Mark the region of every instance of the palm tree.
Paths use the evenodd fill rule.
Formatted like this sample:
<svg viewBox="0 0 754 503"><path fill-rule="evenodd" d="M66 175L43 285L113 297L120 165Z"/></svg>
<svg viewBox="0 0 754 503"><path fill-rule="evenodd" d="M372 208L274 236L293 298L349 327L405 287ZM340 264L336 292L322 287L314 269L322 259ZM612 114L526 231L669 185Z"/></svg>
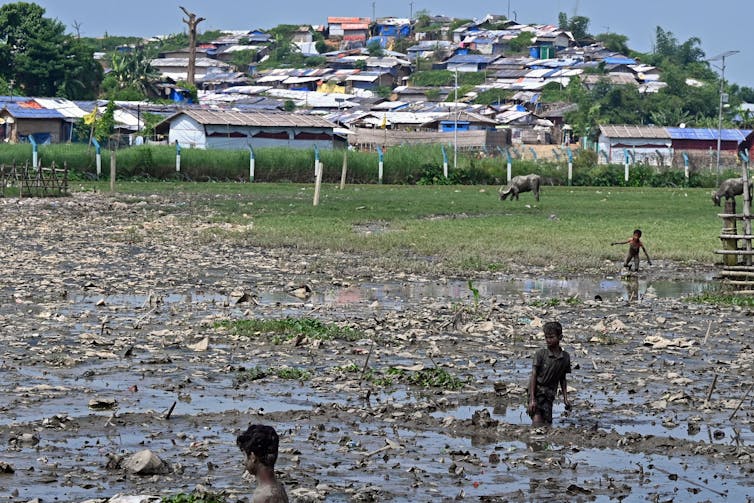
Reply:
<svg viewBox="0 0 754 503"><path fill-rule="evenodd" d="M110 57L110 75L115 79L118 89L124 89L130 87L136 89L146 95L156 94L154 82L158 80L160 76L159 72L151 65L151 59L143 48L139 47L133 51L126 53L113 53Z"/></svg>

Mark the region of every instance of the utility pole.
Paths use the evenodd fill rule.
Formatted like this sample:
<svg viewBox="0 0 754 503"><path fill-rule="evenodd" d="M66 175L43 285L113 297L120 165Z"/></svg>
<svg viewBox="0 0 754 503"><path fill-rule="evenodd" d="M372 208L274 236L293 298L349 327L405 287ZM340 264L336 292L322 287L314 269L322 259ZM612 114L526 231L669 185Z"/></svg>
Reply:
<svg viewBox="0 0 754 503"><path fill-rule="evenodd" d="M723 108L724 100L727 104L727 96L724 92L725 76L725 58L741 52L737 50L731 50L705 60L709 62L713 61L722 60L721 66L719 67L721 71L721 76L719 96L718 129L717 137L716 160L716 183L719 183L720 175L721 136L722 128L722 122Z"/></svg>
<svg viewBox="0 0 754 503"><path fill-rule="evenodd" d="M458 167L457 162L457 138L458 116L458 70L459 69L455 68L454 103L454 142L454 157L453 166L456 171Z"/></svg>
<svg viewBox="0 0 754 503"><path fill-rule="evenodd" d="M188 19L183 18L183 22L186 23L189 29L189 56L187 78L187 84L191 86L195 86L195 72L196 50L196 43L197 25L206 18L201 17L197 17L195 13L192 13L180 5L180 9L187 15Z"/></svg>

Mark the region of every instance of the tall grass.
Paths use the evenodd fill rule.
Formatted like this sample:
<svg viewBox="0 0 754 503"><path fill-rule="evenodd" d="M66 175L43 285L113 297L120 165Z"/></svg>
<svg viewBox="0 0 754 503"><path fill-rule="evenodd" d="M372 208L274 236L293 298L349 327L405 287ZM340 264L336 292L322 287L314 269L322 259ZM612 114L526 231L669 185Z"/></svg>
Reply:
<svg viewBox="0 0 754 503"><path fill-rule="evenodd" d="M180 173L176 171L176 147L160 145L144 145L116 150L117 177L121 180L140 179L211 181L233 181L248 180L250 175L250 152L246 150L223 150L181 149ZM503 156L480 156L474 153L458 152L458 168L454 166L452 145L444 146L449 166L449 178L443 177L443 145L400 145L384 151L383 184L464 184L501 185L506 181L507 161ZM576 186L628 186L713 187L717 178L710 172L694 172L687 182L681 170L632 165L630 181L625 182L623 165L598 165L593 153L585 152L574 160L572 184ZM255 148L255 181L310 183L314 178L314 149ZM378 182L379 158L377 152L359 152L340 149L320 149L319 154L324 167L323 181L336 184L340 179L344 156L347 156L347 183L363 184ZM73 179L91 179L97 176L95 148L80 144L55 144L39 146L39 158L43 165L68 165ZM513 159L512 175L537 173L545 177L547 184L564 185L568 183L566 161ZM22 164L32 162L32 148L30 144L0 145L0 164ZM103 149L101 153L101 175L109 178L111 151ZM739 176L733 171L727 171L724 176Z"/></svg>

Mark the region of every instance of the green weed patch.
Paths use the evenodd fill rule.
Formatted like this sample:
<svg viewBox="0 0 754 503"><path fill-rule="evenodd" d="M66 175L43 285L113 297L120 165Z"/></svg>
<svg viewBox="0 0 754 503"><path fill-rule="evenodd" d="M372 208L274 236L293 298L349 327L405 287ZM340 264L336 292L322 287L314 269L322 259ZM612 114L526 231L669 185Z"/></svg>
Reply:
<svg viewBox="0 0 754 503"><path fill-rule="evenodd" d="M733 293L721 292L712 291L689 297L684 300L697 303L729 306L754 307L754 297L751 296L737 295Z"/></svg>
<svg viewBox="0 0 754 503"><path fill-rule="evenodd" d="M408 371L392 367L387 372L388 376L400 381L427 388L440 388L448 390L456 390L464 387L464 382L444 369L437 367L415 371Z"/></svg>
<svg viewBox="0 0 754 503"><path fill-rule="evenodd" d="M269 335L273 337L273 342L280 343L298 336L303 336L313 339L328 340L337 339L353 341L363 337L360 333L350 328L322 322L316 319L308 318L286 318L282 319L272 319L224 320L215 324L216 328L224 329L237 336L252 337L257 337L261 335Z"/></svg>

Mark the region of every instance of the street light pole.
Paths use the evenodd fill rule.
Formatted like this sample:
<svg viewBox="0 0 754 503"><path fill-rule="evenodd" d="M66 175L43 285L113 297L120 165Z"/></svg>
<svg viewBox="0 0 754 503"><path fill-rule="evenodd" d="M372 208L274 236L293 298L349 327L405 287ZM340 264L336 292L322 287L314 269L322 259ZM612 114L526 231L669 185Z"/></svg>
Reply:
<svg viewBox="0 0 754 503"><path fill-rule="evenodd" d="M737 50L730 50L722 53L706 60L709 62L721 60L721 66L719 67L721 71L721 78L719 96L718 128L717 137L716 160L716 183L719 184L720 174L721 141L722 123L722 115L724 99L725 95L724 91L725 77L725 58L741 52Z"/></svg>
<svg viewBox="0 0 754 503"><path fill-rule="evenodd" d="M458 110L457 112L458 104L458 70L456 67L455 72L455 77L454 100L454 111L453 109L454 117L454 169L457 169L457 137L458 115Z"/></svg>

